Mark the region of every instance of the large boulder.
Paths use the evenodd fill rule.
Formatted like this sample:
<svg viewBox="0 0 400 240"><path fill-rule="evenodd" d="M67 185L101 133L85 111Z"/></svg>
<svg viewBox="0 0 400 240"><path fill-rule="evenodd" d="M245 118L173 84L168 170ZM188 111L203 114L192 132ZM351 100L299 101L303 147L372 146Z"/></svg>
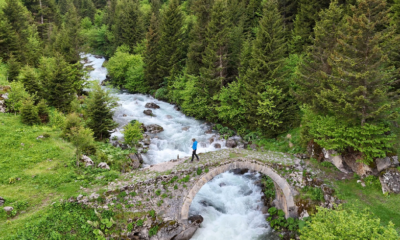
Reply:
<svg viewBox="0 0 400 240"><path fill-rule="evenodd" d="M185 230L173 238L173 240L190 240L193 236L199 227L199 224L195 223L193 223Z"/></svg>
<svg viewBox="0 0 400 240"><path fill-rule="evenodd" d="M107 163L103 162L102 162L98 164L98 168L100 168L110 170L110 168Z"/></svg>
<svg viewBox="0 0 400 240"><path fill-rule="evenodd" d="M6 207L2 208L5 210L3 211L9 212L13 211L14 208L9 206L10 207Z"/></svg>
<svg viewBox="0 0 400 240"><path fill-rule="evenodd" d="M195 223L199 224L203 222L204 219L203 218L201 215L193 215L195 216L190 216L188 219L189 223Z"/></svg>
<svg viewBox="0 0 400 240"><path fill-rule="evenodd" d="M82 155L81 159L85 164L86 167L93 166L94 164L94 163L88 156L84 155Z"/></svg>
<svg viewBox="0 0 400 240"><path fill-rule="evenodd" d="M219 149L221 148L221 145L219 143L215 143L214 146L214 148Z"/></svg>
<svg viewBox="0 0 400 240"><path fill-rule="evenodd" d="M392 157L378 158L376 159L376 163L378 171L380 172L386 169L390 168L394 168L398 166L399 166L398 156L393 156Z"/></svg>
<svg viewBox="0 0 400 240"><path fill-rule="evenodd" d="M147 108L158 109L160 108L157 104L153 103L146 103L145 107Z"/></svg>
<svg viewBox="0 0 400 240"><path fill-rule="evenodd" d="M379 179L381 183L383 193L387 193L385 192L392 193L400 193L400 174L399 170L395 168L393 168L386 170L379 178Z"/></svg>
<svg viewBox="0 0 400 240"><path fill-rule="evenodd" d="M347 164L353 172L357 173L360 177L365 177L371 175L377 175L378 173L377 169L371 167L360 161L362 159L362 155L357 153L348 153L350 154L342 155L343 163Z"/></svg>
<svg viewBox="0 0 400 240"><path fill-rule="evenodd" d="M128 157L132 162L131 166L132 166L133 169L135 169L139 168L142 163L143 163L143 159L141 155L141 154L134 153L130 153L128 156Z"/></svg>
<svg viewBox="0 0 400 240"><path fill-rule="evenodd" d="M316 143L313 140L309 142L307 146L307 152L309 157L312 158L316 159L320 161L324 156L323 152L322 151L323 148Z"/></svg>
<svg viewBox="0 0 400 240"><path fill-rule="evenodd" d="M150 124L152 125L148 125L146 126L147 132L154 134L160 133L160 132L164 131L163 127L159 126L161 125L154 124Z"/></svg>
<svg viewBox="0 0 400 240"><path fill-rule="evenodd" d="M152 110L148 109L146 110L145 110L142 112L146 115L150 116L154 116L152 112Z"/></svg>
<svg viewBox="0 0 400 240"><path fill-rule="evenodd" d="M344 173L348 173L352 172L352 169L343 161L342 156L337 153L337 152L333 150L329 150L323 149L324 159L324 161L329 162L336 166L340 171Z"/></svg>
<svg viewBox="0 0 400 240"><path fill-rule="evenodd" d="M228 139L226 142L226 147L231 148L235 148L237 146L237 142L233 139Z"/></svg>

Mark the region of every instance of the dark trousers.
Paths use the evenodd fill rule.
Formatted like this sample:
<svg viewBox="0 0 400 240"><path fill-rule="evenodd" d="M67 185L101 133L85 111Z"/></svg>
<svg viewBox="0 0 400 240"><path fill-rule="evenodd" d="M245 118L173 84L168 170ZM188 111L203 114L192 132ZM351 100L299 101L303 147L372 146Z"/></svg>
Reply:
<svg viewBox="0 0 400 240"><path fill-rule="evenodd" d="M192 155L192 160L190 161L193 161L195 155L198 161L199 159L199 158L196 153L197 149L195 150L193 150Z"/></svg>

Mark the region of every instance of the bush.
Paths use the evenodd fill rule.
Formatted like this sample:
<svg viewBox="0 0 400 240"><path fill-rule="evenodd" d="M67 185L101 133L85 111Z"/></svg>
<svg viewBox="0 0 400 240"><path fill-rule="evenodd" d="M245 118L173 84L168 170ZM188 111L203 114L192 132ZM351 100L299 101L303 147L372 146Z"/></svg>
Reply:
<svg viewBox="0 0 400 240"><path fill-rule="evenodd" d="M39 117L41 122L44 123L48 123L49 121L49 112L48 107L45 100L43 99L38 103L37 108Z"/></svg>
<svg viewBox="0 0 400 240"><path fill-rule="evenodd" d="M143 130L141 127L141 123L137 121L134 122L129 124L124 127L124 138L125 144L132 145L136 145L139 141L143 139Z"/></svg>
<svg viewBox="0 0 400 240"><path fill-rule="evenodd" d="M56 110L57 109L53 109L51 110L50 111L50 125L54 128L60 129L64 129L66 120L66 118L63 113Z"/></svg>
<svg viewBox="0 0 400 240"><path fill-rule="evenodd" d="M345 211L340 205L336 210L332 210L320 207L317 207L318 212L312 217L312 221L306 224L306 226L300 230L301 235L300 239L304 240L313 239L380 239L384 240L399 239L399 237L391 221L387 227L382 226L379 218L375 218L366 210L361 212L351 211Z"/></svg>
<svg viewBox="0 0 400 240"><path fill-rule="evenodd" d="M312 140L312 139L322 147L326 149L336 150L342 152L351 148L364 154L362 161L367 164L372 162L373 158L386 157L386 152L394 146L395 134L385 134L391 130L382 124L375 125L367 123L363 126L352 125L346 122L340 120L334 117L326 116L319 116L306 109L305 110L305 115L303 119L304 126L302 134L305 139Z"/></svg>
<svg viewBox="0 0 400 240"><path fill-rule="evenodd" d="M29 93L26 91L22 83L18 82L13 82L9 84L11 88L8 93L8 98L6 101L6 105L9 111L14 112L19 112L21 107L22 107L24 101L30 97Z"/></svg>
<svg viewBox="0 0 400 240"><path fill-rule="evenodd" d="M62 133L62 137L67 138L68 140L68 138L71 133L71 129L73 128L77 128L82 126L83 125L81 120L77 113L71 113L66 117L64 127Z"/></svg>
<svg viewBox="0 0 400 240"><path fill-rule="evenodd" d="M21 116L21 120L24 124L31 125L37 124L40 123L39 115L38 114L38 110L34 103L31 99L26 99L20 109Z"/></svg>

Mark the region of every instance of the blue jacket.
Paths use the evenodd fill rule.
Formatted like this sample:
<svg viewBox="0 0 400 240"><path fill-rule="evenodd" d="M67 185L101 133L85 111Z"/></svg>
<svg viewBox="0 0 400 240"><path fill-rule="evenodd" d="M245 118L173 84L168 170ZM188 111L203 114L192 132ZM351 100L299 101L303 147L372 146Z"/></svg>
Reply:
<svg viewBox="0 0 400 240"><path fill-rule="evenodd" d="M192 146L193 150L197 150L197 143L199 142L196 141L192 143L194 144Z"/></svg>

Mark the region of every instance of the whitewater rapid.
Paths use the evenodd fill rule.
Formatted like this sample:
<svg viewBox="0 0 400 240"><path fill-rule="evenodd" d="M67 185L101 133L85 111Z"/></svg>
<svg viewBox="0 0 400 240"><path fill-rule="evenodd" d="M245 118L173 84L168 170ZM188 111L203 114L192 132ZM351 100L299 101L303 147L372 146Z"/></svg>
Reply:
<svg viewBox="0 0 400 240"><path fill-rule="evenodd" d="M205 219L192 239L197 240L247 240L276 239L271 230L265 216L261 211L262 206L261 198L262 194L260 188L253 183L261 177L254 173L248 173L244 175L235 175L229 171L218 176L202 187L192 203L190 210L191 215L200 214ZM122 127L134 119L146 125L153 124L161 125L165 131L152 135L150 147L146 154L142 154L146 165L155 164L168 161L172 159L176 159L178 155L182 157L191 155L191 138L196 138L198 142L198 153L220 150L214 147L216 143L220 144L221 148L225 148L225 140L218 140L214 138L214 142L210 143L209 139L214 137L215 133L204 133L209 130L210 126L204 122L187 116L176 110L174 105L155 99L153 97L141 94L132 94L111 89L118 98L119 107L115 110L114 119L119 124L119 128L111 135L123 138ZM89 80L101 82L106 79L107 69L102 66L106 59L87 54L81 56L88 59L86 66L91 66L94 70L89 73ZM155 116L151 117L144 114L145 104L151 102L160 105L160 109L151 109Z"/></svg>

